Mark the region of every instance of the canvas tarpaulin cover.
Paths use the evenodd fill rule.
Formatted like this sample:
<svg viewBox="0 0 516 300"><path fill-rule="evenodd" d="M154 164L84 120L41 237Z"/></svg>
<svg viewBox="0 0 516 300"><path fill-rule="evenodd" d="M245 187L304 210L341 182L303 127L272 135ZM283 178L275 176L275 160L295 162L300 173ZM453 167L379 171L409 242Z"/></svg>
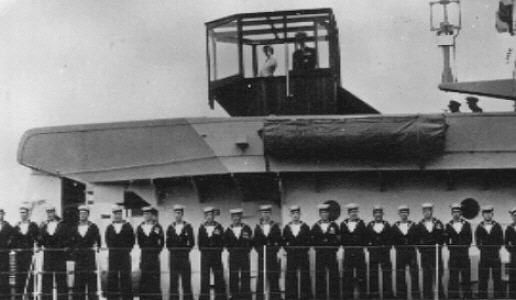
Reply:
<svg viewBox="0 0 516 300"><path fill-rule="evenodd" d="M378 159L382 160L412 158L427 159L443 152L445 144L445 134L447 126L443 115L417 115L413 116L378 116L356 117L337 119L308 119L304 118L294 119L270 119L265 122L263 133L265 151L266 155L282 158L318 158L333 157Z"/></svg>

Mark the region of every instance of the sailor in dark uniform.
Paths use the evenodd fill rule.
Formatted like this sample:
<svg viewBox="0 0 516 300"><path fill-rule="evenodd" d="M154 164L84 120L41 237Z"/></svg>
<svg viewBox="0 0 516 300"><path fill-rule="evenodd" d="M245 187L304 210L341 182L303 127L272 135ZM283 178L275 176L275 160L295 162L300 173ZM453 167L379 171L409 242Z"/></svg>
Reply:
<svg viewBox="0 0 516 300"><path fill-rule="evenodd" d="M373 214L374 220L367 224L368 239L369 261L370 294L371 298L380 299L379 287L380 277L379 268L381 268L383 292L383 299L393 299L392 278L392 266L390 254L390 251L392 247L391 232L391 227L389 223L383 219L384 215L383 207L377 205L373 207Z"/></svg>
<svg viewBox="0 0 516 300"><path fill-rule="evenodd" d="M122 207L115 205L112 209L113 219L112 223L107 226L105 233L105 241L108 248L108 283L106 295L108 299L119 299L128 300L133 299L131 271L132 267L131 252L135 244L135 236L133 228L130 223L123 220L123 212Z"/></svg>
<svg viewBox="0 0 516 300"><path fill-rule="evenodd" d="M312 245L315 247L315 269L316 299L321 300L327 300L325 299L335 300L339 299L339 274L336 254L340 246L340 230L338 224L330 219L329 204L318 204L320 220L314 224L311 230ZM327 283L329 283L329 292L327 289Z"/></svg>
<svg viewBox="0 0 516 300"><path fill-rule="evenodd" d="M173 209L175 218L175 221L168 227L166 235L166 245L169 251L170 286L169 299L171 300L175 300L179 299L179 278L181 278L183 295L183 300L192 300L191 274L190 257L189 259L190 252L195 243L193 228L190 223L183 220L184 212L184 206L180 205L174 205Z"/></svg>
<svg viewBox="0 0 516 300"><path fill-rule="evenodd" d="M503 285L501 275L501 269L502 265L499 251L504 244L503 230L500 224L493 220L494 212L493 207L491 205L482 207L482 216L484 219L477 227L475 231L475 235L477 246L480 251L480 259L478 272L479 284L479 298L483 299L487 299L488 283L490 271L492 272L492 277L494 285L494 298L500 298L504 297Z"/></svg>
<svg viewBox="0 0 516 300"><path fill-rule="evenodd" d="M412 300L419 298L419 283L418 264L416 246L418 243L418 231L415 223L408 219L409 213L409 209L407 205L400 205L398 209L400 220L393 225L391 231L392 241L396 251L396 296L400 299L407 299L407 287L405 271L408 265L410 271Z"/></svg>
<svg viewBox="0 0 516 300"><path fill-rule="evenodd" d="M0 208L0 299L10 299L11 293L9 281L10 264L9 263L9 253L11 250L11 246L10 244L13 232L12 226L6 221L4 219L5 212L3 208Z"/></svg>
<svg viewBox="0 0 516 300"><path fill-rule="evenodd" d="M439 273L437 287L439 292L440 298L443 298L444 292L441 280L442 276L443 270L441 249L445 239L444 224L433 216L433 203L425 203L422 205L423 219L417 224L419 243L419 250L421 257L421 261L423 288L423 297L427 299L433 298L434 291L433 287L436 280L436 250L438 257L438 269Z"/></svg>
<svg viewBox="0 0 516 300"><path fill-rule="evenodd" d="M312 299L310 272L308 251L311 243L310 231L310 227L301 220L301 211L299 206L295 205L290 207L290 213L292 220L284 228L283 233L285 249L287 254L287 260L285 284L286 294L286 299L293 300L303 300ZM300 273L300 280L298 277L298 270Z"/></svg>
<svg viewBox="0 0 516 300"><path fill-rule="evenodd" d="M296 45L296 49L293 55L293 68L294 72L300 73L310 71L315 69L317 60L317 54L315 49L307 46L306 45L307 34L304 32L299 32L295 34Z"/></svg>
<svg viewBox="0 0 516 300"><path fill-rule="evenodd" d="M69 231L64 223L56 215L55 207L51 206L46 209L47 215L47 220L41 225L39 235L38 243L43 249L43 265L42 288L43 299L53 299L53 292L54 280L58 295L57 300L63 300L68 299L68 291L66 269L66 261L70 245L70 236Z"/></svg>
<svg viewBox="0 0 516 300"><path fill-rule="evenodd" d="M35 244L38 237L39 231L38 225L30 220L30 207L26 205L19 207L20 221L14 228L11 245L15 249L16 265L16 274L15 279L16 285L16 299L22 299L23 293L26 292L30 294L33 290L33 281L32 274L28 274L33 270L34 265L31 268L33 257ZM30 278L29 282L26 278Z"/></svg>
<svg viewBox="0 0 516 300"><path fill-rule="evenodd" d="M367 244L367 230L364 221L359 218L359 208L357 204L352 203L347 205L347 209L349 217L342 222L340 227L341 233L341 242L344 247L343 278L343 298L348 299L353 297L354 287L354 282L358 283L359 298L366 296L367 283L366 278L366 266L364 249Z"/></svg>
<svg viewBox="0 0 516 300"><path fill-rule="evenodd" d="M509 270L509 299L516 299L516 207L512 208L509 212L511 215L513 222L507 226L505 233L505 246L510 255Z"/></svg>
<svg viewBox="0 0 516 300"><path fill-rule="evenodd" d="M490 205L482 207L482 216L484 219L477 227L475 231L475 241L476 239L478 249L480 249L480 260L478 268L478 297L482 299L487 299L487 283L489 279L490 270L493 274L494 292L495 298L501 298L504 296L502 280L502 262L500 258L500 250L504 243L502 226L493 220L494 212L494 208Z"/></svg>
<svg viewBox="0 0 516 300"><path fill-rule="evenodd" d="M453 299L459 299L461 286L463 293L463 297L470 300L472 296L471 287L471 262L469 256L469 249L472 243L472 231L470 223L462 218L462 209L461 204L458 203L451 206L452 219L446 226L446 244L448 245L449 255L448 267L449 273L448 298Z"/></svg>
<svg viewBox="0 0 516 300"><path fill-rule="evenodd" d="M143 210L144 221L138 226L136 232L137 242L141 250L140 271L141 269L140 288L140 299L162 299L160 268L160 253L164 246L164 233L160 224L155 219L157 211L150 207L145 207Z"/></svg>
<svg viewBox="0 0 516 300"><path fill-rule="evenodd" d="M251 300L252 297L250 289L250 260L249 255L252 248L252 228L246 224L242 223L242 219L243 209L233 209L229 211L233 223L224 231L224 243L229 253L229 280L231 299L236 300Z"/></svg>
<svg viewBox="0 0 516 300"><path fill-rule="evenodd" d="M79 221L73 230L71 236L71 241L73 249L73 257L75 262L74 285L74 299L98 299L97 290L97 279L96 272L97 268L95 254L101 245L101 240L99 230L96 224L92 223L89 219L90 210L88 206L82 205L78 207L79 213Z"/></svg>
<svg viewBox="0 0 516 300"><path fill-rule="evenodd" d="M216 209L212 207L207 207L204 209L205 221L200 227L198 233L198 243L201 254L201 292L199 300L205 300L210 299L210 272L213 272L215 287L215 300L225 300L226 298L225 284L222 261L221 255L224 245L224 230L221 224L215 221L215 213Z"/></svg>
<svg viewBox="0 0 516 300"><path fill-rule="evenodd" d="M266 255L265 259L266 269L266 280L268 283L270 296L268 298L272 300L279 300L281 297L279 286L280 264L278 258L278 252L282 244L282 235L280 225L271 219L272 207L271 205L262 205L259 207L260 215L260 223L256 225L254 232L254 247L258 254L258 278L256 288L256 296L257 300L264 300L264 246L266 249Z"/></svg>

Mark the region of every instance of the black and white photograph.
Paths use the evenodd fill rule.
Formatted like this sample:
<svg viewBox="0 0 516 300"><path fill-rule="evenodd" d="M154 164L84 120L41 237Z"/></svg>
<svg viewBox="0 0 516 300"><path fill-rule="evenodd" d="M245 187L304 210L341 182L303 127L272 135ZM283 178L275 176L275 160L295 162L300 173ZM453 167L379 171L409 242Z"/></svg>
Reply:
<svg viewBox="0 0 516 300"><path fill-rule="evenodd" d="M516 299L516 0L0 0L0 237L0 300L487 300Z"/></svg>

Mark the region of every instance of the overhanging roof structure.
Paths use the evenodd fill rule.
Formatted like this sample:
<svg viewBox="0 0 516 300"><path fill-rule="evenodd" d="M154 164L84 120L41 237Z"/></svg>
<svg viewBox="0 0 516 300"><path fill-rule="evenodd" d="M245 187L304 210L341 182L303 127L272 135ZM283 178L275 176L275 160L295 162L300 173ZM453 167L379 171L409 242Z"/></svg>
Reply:
<svg viewBox="0 0 516 300"><path fill-rule="evenodd" d="M497 80L475 81L467 82L445 83L439 85L439 88L444 91L471 94L509 100L516 100L516 81L513 79L501 79Z"/></svg>
<svg viewBox="0 0 516 300"><path fill-rule="evenodd" d="M443 115L447 126L444 149L440 154L424 162L409 159L397 161L346 157L318 157L314 159L270 156L264 153L263 133L264 123L273 119L311 119L340 121L350 118L389 118L389 116L336 116L217 118L172 119L38 128L26 132L19 145L18 160L20 164L39 171L84 182L96 183L234 173L293 172L322 172L418 170L497 169L516 169L516 113L463 113Z"/></svg>

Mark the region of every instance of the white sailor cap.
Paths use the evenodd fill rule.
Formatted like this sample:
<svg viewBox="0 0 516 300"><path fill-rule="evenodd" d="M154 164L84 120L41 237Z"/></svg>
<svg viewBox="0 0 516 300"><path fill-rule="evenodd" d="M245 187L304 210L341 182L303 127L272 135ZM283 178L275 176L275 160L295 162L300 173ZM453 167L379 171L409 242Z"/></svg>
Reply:
<svg viewBox="0 0 516 300"><path fill-rule="evenodd" d="M230 215L241 214L243 214L243 209L241 208L233 208L235 209L230 209Z"/></svg>
<svg viewBox="0 0 516 300"><path fill-rule="evenodd" d="M142 208L142 212L145 213L151 213L153 212L153 208L150 206L146 206Z"/></svg>
<svg viewBox="0 0 516 300"><path fill-rule="evenodd" d="M510 210L509 211L510 214L516 214L516 207L515 207Z"/></svg>
<svg viewBox="0 0 516 300"><path fill-rule="evenodd" d="M450 207L452 212L462 212L462 205L459 203L453 203Z"/></svg>
<svg viewBox="0 0 516 300"><path fill-rule="evenodd" d="M383 212L384 208L380 205L374 205L373 208L373 212Z"/></svg>
<svg viewBox="0 0 516 300"><path fill-rule="evenodd" d="M31 207L27 204L22 204L21 206L20 204L19 211L28 211L26 212L30 211Z"/></svg>
<svg viewBox="0 0 516 300"><path fill-rule="evenodd" d="M423 203L422 205L422 209L433 209L434 206L433 203L432 203L426 202L428 203Z"/></svg>
<svg viewBox="0 0 516 300"><path fill-rule="evenodd" d="M329 204L325 203L320 203L322 204L318 204L317 207L320 212L327 212L329 210L330 206Z"/></svg>
<svg viewBox="0 0 516 300"><path fill-rule="evenodd" d="M90 208L86 205L81 205L78 207L78 211L83 211L90 212Z"/></svg>
<svg viewBox="0 0 516 300"><path fill-rule="evenodd" d="M184 212L184 206L182 205L174 205L173 207L173 211L180 212Z"/></svg>
<svg viewBox="0 0 516 300"><path fill-rule="evenodd" d="M293 205L290 207L290 211L291 213L296 212L300 212L301 210L300 206L298 205Z"/></svg>
<svg viewBox="0 0 516 300"><path fill-rule="evenodd" d="M56 210L55 206L51 205L50 205L46 207L46 212L51 212L51 211L55 212Z"/></svg>
<svg viewBox="0 0 516 300"><path fill-rule="evenodd" d="M491 205L484 205L486 206L482 206L481 211L484 212L492 212L494 211L494 207Z"/></svg>
<svg viewBox="0 0 516 300"><path fill-rule="evenodd" d="M267 205L262 205L259 207L259 211L262 212L268 212L272 211L272 205L266 204Z"/></svg>
<svg viewBox="0 0 516 300"><path fill-rule="evenodd" d="M351 203L346 206L348 212L357 211L359 210L359 205L355 203Z"/></svg>
<svg viewBox="0 0 516 300"><path fill-rule="evenodd" d="M203 211L205 214L210 213L214 213L216 209L214 207L210 206L206 207L203 210Z"/></svg>
<svg viewBox="0 0 516 300"><path fill-rule="evenodd" d="M113 205L111 208L112 213L121 212L123 211L122 207L119 205Z"/></svg>
<svg viewBox="0 0 516 300"><path fill-rule="evenodd" d="M398 211L401 212L409 212L410 210L408 206L409 205L401 205L398 207Z"/></svg>

